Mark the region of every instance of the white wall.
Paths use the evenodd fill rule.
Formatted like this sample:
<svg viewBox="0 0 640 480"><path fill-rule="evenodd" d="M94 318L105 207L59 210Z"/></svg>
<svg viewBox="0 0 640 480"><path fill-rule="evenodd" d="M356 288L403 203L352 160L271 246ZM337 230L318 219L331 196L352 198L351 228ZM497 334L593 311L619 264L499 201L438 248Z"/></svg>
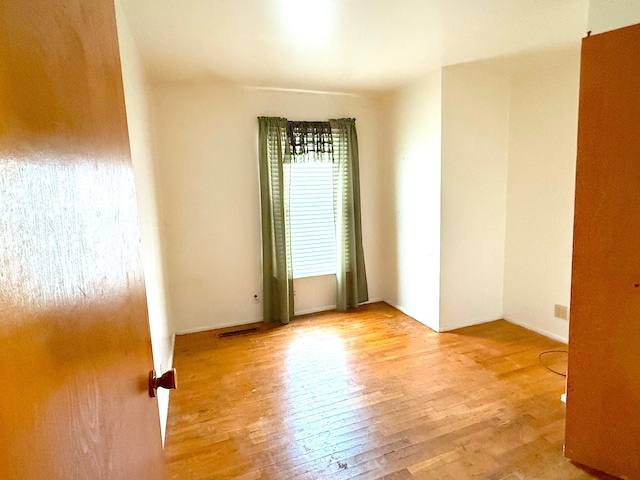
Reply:
<svg viewBox="0 0 640 480"><path fill-rule="evenodd" d="M640 1L636 0L590 0L588 23L588 30L592 30L592 34L596 34L615 29L635 24L640 23Z"/></svg>
<svg viewBox="0 0 640 480"><path fill-rule="evenodd" d="M573 189L571 163L575 161L575 140L577 93L577 52L568 60L548 59L536 52L537 68L518 74L510 84L505 69L491 70L496 63L451 66L381 97L244 88L211 79L197 82L153 85L158 152L158 173L166 232L167 273L176 329L185 332L261 321L262 306L251 303L253 295L261 292L258 169L256 157L256 116L263 115L315 120L344 116L356 116L361 148L364 239L371 298L386 300L435 330L445 330L506 316L513 321L558 338L565 338L566 324L553 318L553 303L568 304ZM297 314L334 307L334 279L329 277L295 281ZM554 206L531 204L528 197L545 185L549 177L555 178ZM554 224L553 240L549 240L541 216ZM545 276L531 277L544 261L548 263Z"/></svg>
<svg viewBox="0 0 640 480"><path fill-rule="evenodd" d="M438 332L502 317L507 163L508 156L509 78L506 74L496 75L489 66L477 63L446 68L382 98L380 115L386 183L382 193L386 205L383 211L384 238L385 300Z"/></svg>
<svg viewBox="0 0 640 480"><path fill-rule="evenodd" d="M512 81L510 121L504 290L504 318L546 335L567 342L568 322L554 317L554 304L569 305L570 292L576 152L577 148L577 121L579 78L579 50L577 46L542 67L515 75Z"/></svg>
<svg viewBox="0 0 640 480"><path fill-rule="evenodd" d="M161 233L156 188L151 126L147 98L147 85L137 49L119 1L115 2L129 136L139 216L141 241L142 246L141 250L146 286L151 340L155 371L160 372L172 368L174 329L168 319L164 269L162 254ZM169 392L160 388L158 392L158 400L162 438L164 440L169 398Z"/></svg>
<svg viewBox="0 0 640 480"><path fill-rule="evenodd" d="M384 167L383 175L384 181L380 194L384 201L380 210L383 244L384 300L433 329L438 331L439 321L440 220L441 103L441 72L437 71L406 87L381 98L380 115L381 149Z"/></svg>
<svg viewBox="0 0 640 480"><path fill-rule="evenodd" d="M503 289L509 114L510 76L504 73L494 73L494 68L482 62L446 67L442 72L442 176L440 313L439 330L443 331L502 318L503 312Z"/></svg>
<svg viewBox="0 0 640 480"><path fill-rule="evenodd" d="M508 81L509 68L495 69L496 62L448 67L381 98L245 88L211 80L179 84L156 84L153 89L157 116L159 177L165 211L168 269L177 331L184 332L261 321L262 306L251 303L253 294L261 292L258 169L256 157L256 116L265 115L314 120L345 116L356 116L361 145L364 244L372 299L384 299L437 331L504 317L561 340L566 338L566 322L553 318L553 304L568 305L570 270L578 72L577 49L561 58L537 52L534 62L515 61L519 69L531 63L534 67ZM297 314L333 307L334 281L331 276L295 281Z"/></svg>
<svg viewBox="0 0 640 480"><path fill-rule="evenodd" d="M505 292L504 309L506 319L567 343L569 322L554 317L553 306L557 304L568 306L570 298L572 241L579 82L579 46L559 56L555 54L537 69L520 73L513 78L512 90L505 261ZM636 0L590 0L587 29L595 34L640 23L640 3Z"/></svg>
<svg viewBox="0 0 640 480"><path fill-rule="evenodd" d="M381 200L378 194L379 177L377 116L374 99L364 96L244 88L211 80L174 84L157 84L153 86L157 133L159 175L166 232L169 286L176 331L185 332L262 321L262 304L252 304L253 295L261 292L261 252L259 191L257 149L257 116L280 116L295 120L323 120L340 117L355 117L359 139L360 157L363 235L370 299L382 299L378 230ZM297 312L310 311L335 306L333 278L295 281Z"/></svg>

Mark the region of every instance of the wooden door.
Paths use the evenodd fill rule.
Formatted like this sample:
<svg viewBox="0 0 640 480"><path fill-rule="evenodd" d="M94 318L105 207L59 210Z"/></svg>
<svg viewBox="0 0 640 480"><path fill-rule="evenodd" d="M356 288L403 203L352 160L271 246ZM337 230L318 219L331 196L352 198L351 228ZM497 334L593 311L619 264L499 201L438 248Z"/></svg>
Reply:
<svg viewBox="0 0 640 480"><path fill-rule="evenodd" d="M162 477L160 432L156 401L147 395L147 376L152 364L145 294L139 251L139 237L116 30L113 0L1 0L0 5L0 341L0 479L156 479Z"/></svg>
<svg viewBox="0 0 640 480"><path fill-rule="evenodd" d="M572 284L565 455L574 461L626 478L640 478L640 24L584 39L582 51Z"/></svg>

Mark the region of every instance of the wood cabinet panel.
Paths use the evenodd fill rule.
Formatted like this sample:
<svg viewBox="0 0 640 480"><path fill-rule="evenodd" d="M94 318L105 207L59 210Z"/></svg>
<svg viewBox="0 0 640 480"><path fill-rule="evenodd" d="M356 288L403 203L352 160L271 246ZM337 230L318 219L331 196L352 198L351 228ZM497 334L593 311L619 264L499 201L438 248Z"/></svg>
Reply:
<svg viewBox="0 0 640 480"><path fill-rule="evenodd" d="M566 456L575 461L620 476L640 479L640 281L640 24L584 39L582 52L572 281L566 428Z"/></svg>

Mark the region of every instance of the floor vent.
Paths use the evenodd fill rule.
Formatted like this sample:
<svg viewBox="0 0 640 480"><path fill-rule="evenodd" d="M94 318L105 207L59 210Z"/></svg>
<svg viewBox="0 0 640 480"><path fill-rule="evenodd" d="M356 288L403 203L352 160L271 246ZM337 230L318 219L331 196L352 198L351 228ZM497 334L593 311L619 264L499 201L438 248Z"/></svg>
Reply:
<svg viewBox="0 0 640 480"><path fill-rule="evenodd" d="M259 329L255 327L254 328L250 328L232 331L221 333L219 334L219 338L223 338L228 337L242 335L257 332Z"/></svg>

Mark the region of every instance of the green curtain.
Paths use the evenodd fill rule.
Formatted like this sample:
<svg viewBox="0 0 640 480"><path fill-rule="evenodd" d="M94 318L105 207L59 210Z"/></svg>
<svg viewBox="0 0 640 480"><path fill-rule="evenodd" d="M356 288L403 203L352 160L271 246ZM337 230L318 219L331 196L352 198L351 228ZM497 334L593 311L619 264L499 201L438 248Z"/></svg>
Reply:
<svg viewBox="0 0 640 480"><path fill-rule="evenodd" d="M333 194L337 252L336 279L336 303L338 311L355 306L368 300L368 292L362 242L359 166L357 135L354 119L329 120L331 145L328 149L324 144L328 139L328 132L321 131L323 140L317 144L303 146L296 143L295 135L297 123L274 117L259 117L259 157L262 227L263 279L263 312L265 321L287 324L294 313L289 209L290 169L284 169L284 164L291 162L291 149L310 150L314 155L303 153L306 161L323 161L328 151L333 165Z"/></svg>
<svg viewBox="0 0 640 480"><path fill-rule="evenodd" d="M265 321L286 324L294 315L293 292L293 275L291 263L291 250L289 232L288 198L289 192L289 179L282 166L289 161L289 153L287 137L287 120L282 118L259 117L258 155L259 159L261 203L263 270L263 313Z"/></svg>
<svg viewBox="0 0 640 480"><path fill-rule="evenodd" d="M358 146L355 119L336 119L329 121L331 126L334 167L334 213L336 228L337 258L336 275L337 284L336 304L338 310L344 310L349 307L354 307L368 300L368 291L362 242L359 165Z"/></svg>

